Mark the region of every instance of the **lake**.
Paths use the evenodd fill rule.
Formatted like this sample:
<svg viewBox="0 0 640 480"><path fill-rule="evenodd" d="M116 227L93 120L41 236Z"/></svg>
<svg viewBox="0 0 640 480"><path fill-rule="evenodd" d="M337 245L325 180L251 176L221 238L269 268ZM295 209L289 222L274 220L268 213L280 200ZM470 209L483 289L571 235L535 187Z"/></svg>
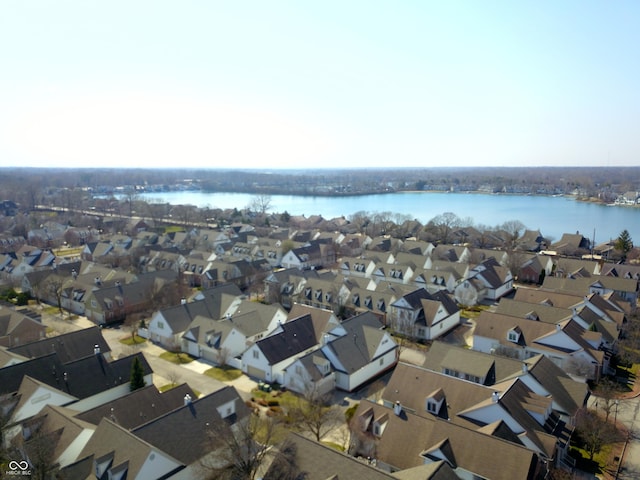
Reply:
<svg viewBox="0 0 640 480"><path fill-rule="evenodd" d="M519 220L530 229L539 229L543 235L554 240L559 240L563 233L581 233L592 240L594 236L597 244L616 238L623 229L627 229L634 240L640 244L640 209L620 206L608 206L577 201L570 197L498 195L467 193L400 192L399 193L343 197L276 195L271 196L271 212L287 212L292 215L321 215L327 219L343 216L348 217L357 211L398 213L408 215L424 224L436 216L446 212L452 212L462 218L470 217L476 225L495 226L509 220ZM242 193L209 193L197 192L175 192L147 193L140 195L143 200L175 204L189 204L201 207L242 209L250 204L255 195Z"/></svg>

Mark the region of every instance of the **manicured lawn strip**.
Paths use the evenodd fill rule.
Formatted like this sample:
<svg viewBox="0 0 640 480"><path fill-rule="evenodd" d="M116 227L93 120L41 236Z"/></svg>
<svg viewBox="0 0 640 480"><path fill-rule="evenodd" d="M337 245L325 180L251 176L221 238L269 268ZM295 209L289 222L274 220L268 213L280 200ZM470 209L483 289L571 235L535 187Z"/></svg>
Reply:
<svg viewBox="0 0 640 480"><path fill-rule="evenodd" d="M146 342L146 339L137 335L134 338L130 337L126 337L119 340L120 343L131 346L134 345L140 344Z"/></svg>
<svg viewBox="0 0 640 480"><path fill-rule="evenodd" d="M344 452L344 448L340 445L334 442L326 441L324 441L321 443L341 452Z"/></svg>
<svg viewBox="0 0 640 480"><path fill-rule="evenodd" d="M204 374L210 377L223 382L230 381L234 380L238 378L243 374L241 370L229 367L212 367L204 372Z"/></svg>
<svg viewBox="0 0 640 480"><path fill-rule="evenodd" d="M171 362L177 364L183 364L192 362L193 358L188 355L188 354L180 352L181 353L167 352L163 352L159 357L163 359Z"/></svg>

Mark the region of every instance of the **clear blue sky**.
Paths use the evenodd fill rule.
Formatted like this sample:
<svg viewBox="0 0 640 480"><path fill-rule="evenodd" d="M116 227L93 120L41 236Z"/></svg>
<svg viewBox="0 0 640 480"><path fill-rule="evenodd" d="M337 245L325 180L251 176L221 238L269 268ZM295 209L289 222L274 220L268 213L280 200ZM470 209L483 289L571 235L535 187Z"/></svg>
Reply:
<svg viewBox="0 0 640 480"><path fill-rule="evenodd" d="M0 166L300 168L419 166L640 165L640 2L634 1L370 1L181 1L1 0L0 5Z"/></svg>

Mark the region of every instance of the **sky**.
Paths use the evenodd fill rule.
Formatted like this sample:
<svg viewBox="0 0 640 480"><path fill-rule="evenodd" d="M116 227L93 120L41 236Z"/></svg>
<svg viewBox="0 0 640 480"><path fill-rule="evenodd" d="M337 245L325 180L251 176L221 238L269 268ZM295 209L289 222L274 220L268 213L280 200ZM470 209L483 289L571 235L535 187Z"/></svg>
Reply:
<svg viewBox="0 0 640 480"><path fill-rule="evenodd" d="M0 166L128 168L355 168L485 166L640 166L640 27L640 2L633 0L607 2L583 0L493 1L375 1L283 1L1 0L0 5Z"/></svg>

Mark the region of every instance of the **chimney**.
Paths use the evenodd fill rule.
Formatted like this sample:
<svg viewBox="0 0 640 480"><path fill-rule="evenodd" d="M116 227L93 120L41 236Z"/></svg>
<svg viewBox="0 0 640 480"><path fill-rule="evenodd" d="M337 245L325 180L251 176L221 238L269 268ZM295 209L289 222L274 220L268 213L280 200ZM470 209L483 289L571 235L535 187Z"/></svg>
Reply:
<svg viewBox="0 0 640 480"><path fill-rule="evenodd" d="M560 324L556 324L556 329L559 333L562 329L562 328Z"/></svg>
<svg viewBox="0 0 640 480"><path fill-rule="evenodd" d="M185 406L188 405L192 403L192 399L190 395L187 393L184 397L184 404Z"/></svg>
<svg viewBox="0 0 640 480"><path fill-rule="evenodd" d="M94 347L94 354L96 355L100 355L101 351L100 346L97 344L95 344Z"/></svg>
<svg viewBox="0 0 640 480"><path fill-rule="evenodd" d="M522 372L523 374L527 374L528 372L528 364L525 362L523 362L522 365Z"/></svg>
<svg viewBox="0 0 640 480"><path fill-rule="evenodd" d="M394 410L393 408L394 413L396 416L400 416L402 413L402 407L399 401L396 401L394 405Z"/></svg>
<svg viewBox="0 0 640 480"><path fill-rule="evenodd" d="M181 305L185 305L187 302L186 303L186 298L181 298Z"/></svg>
<svg viewBox="0 0 640 480"><path fill-rule="evenodd" d="M492 394L492 402L494 403L498 403L500 397L499 396L499 392L495 391Z"/></svg>

